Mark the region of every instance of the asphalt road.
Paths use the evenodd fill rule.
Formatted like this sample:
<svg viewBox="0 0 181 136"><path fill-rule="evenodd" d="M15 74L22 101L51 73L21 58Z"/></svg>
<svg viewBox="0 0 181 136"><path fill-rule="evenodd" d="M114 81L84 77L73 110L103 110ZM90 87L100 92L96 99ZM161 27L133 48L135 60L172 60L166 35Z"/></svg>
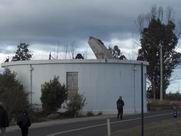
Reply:
<svg viewBox="0 0 181 136"><path fill-rule="evenodd" d="M107 134L107 123L106 125L107 120L106 117L102 117L98 118L94 118L86 120L87 119L75 121L67 123L57 123L57 121L54 125L53 123L49 124L48 122L44 123L47 125L43 125L38 127L34 127L30 128L29 135L30 136L106 136ZM128 115L130 116L125 116L123 120L119 120L114 117L110 118L111 126L111 132L113 132L122 129L129 128L140 125L141 123L140 115ZM144 121L145 123L156 122L166 119L173 118L172 113L173 112L165 111L163 112L151 113L145 114L145 119ZM7 132L7 136L21 136L20 130L19 129L15 129Z"/></svg>

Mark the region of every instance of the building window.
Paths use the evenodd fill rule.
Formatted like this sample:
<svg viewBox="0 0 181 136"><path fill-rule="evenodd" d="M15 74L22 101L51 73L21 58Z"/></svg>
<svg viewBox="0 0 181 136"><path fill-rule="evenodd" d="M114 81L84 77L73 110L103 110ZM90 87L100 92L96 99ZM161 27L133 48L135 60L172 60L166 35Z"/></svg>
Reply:
<svg viewBox="0 0 181 136"><path fill-rule="evenodd" d="M78 72L67 72L66 75L66 83L67 81L66 85L67 83L68 94L68 98L73 97L71 96L76 96L74 95L78 93Z"/></svg>

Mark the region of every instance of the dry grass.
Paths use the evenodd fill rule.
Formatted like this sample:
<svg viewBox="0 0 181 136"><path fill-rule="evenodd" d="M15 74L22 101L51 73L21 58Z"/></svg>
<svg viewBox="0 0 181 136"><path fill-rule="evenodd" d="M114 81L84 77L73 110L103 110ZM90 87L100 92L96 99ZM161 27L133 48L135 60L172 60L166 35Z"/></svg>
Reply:
<svg viewBox="0 0 181 136"><path fill-rule="evenodd" d="M149 100L148 105L148 110L153 111L167 110L171 110L173 107L174 106L178 108L176 109L181 109L181 101L175 101L165 100L161 101L157 100Z"/></svg>
<svg viewBox="0 0 181 136"><path fill-rule="evenodd" d="M168 119L170 120L166 120L153 123L147 124L145 124L144 134L146 134L143 136L180 136L181 134L181 119ZM120 131L113 132L111 136L141 136L141 127L139 126L136 127L123 130L118 130Z"/></svg>

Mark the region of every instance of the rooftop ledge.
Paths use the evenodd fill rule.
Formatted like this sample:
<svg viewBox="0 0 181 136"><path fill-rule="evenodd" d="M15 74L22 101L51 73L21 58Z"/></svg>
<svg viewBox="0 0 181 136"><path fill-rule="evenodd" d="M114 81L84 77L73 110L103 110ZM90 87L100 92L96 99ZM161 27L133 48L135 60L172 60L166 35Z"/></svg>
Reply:
<svg viewBox="0 0 181 136"><path fill-rule="evenodd" d="M1 67L11 66L18 65L31 65L48 64L101 64L105 63L110 64L133 64L138 65L142 63L144 64L142 65L149 65L149 63L145 61L128 60L123 60L107 59L82 59L84 60L78 59L61 59L59 60L34 60L20 61L6 62L1 64Z"/></svg>

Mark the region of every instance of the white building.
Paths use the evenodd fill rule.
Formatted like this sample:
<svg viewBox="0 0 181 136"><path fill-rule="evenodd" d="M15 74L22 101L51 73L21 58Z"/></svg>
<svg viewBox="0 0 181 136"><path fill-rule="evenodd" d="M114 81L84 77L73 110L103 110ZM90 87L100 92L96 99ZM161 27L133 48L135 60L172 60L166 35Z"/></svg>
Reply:
<svg viewBox="0 0 181 136"><path fill-rule="evenodd" d="M8 68L13 71L17 74L17 78L24 86L26 90L30 92L30 100L34 104L41 104L40 98L41 96L41 85L49 81L55 77L53 76L59 76L60 83L68 85L69 91L77 92L84 95L86 98L86 106L84 107L84 111L88 111L108 113L117 113L116 102L119 96L122 96L125 103L124 111L127 113L137 113L141 111L141 63L143 63L143 68L144 76L143 80L144 90L144 110L146 111L146 77L145 77L147 62L136 61L132 61L124 60L126 61L116 60L107 60L101 59L103 60L40 60L22 61L2 63L2 68Z"/></svg>

